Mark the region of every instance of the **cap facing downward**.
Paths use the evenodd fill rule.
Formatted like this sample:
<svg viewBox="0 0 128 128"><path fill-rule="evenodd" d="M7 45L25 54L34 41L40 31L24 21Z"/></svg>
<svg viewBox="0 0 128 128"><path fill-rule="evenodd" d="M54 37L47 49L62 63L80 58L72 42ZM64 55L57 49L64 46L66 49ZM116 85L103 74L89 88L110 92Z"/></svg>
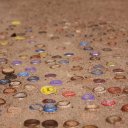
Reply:
<svg viewBox="0 0 128 128"><path fill-rule="evenodd" d="M79 122L74 120L69 120L65 122L64 122L63 126L66 128L74 128L78 126L79 124Z"/></svg>
<svg viewBox="0 0 128 128"><path fill-rule="evenodd" d="M36 126L40 124L40 121L36 119L29 119L24 121L24 126L29 127Z"/></svg>
<svg viewBox="0 0 128 128"><path fill-rule="evenodd" d="M122 118L116 115L113 115L108 117L107 116L106 121L111 124L116 124L114 123L118 122L122 121Z"/></svg>
<svg viewBox="0 0 128 128"><path fill-rule="evenodd" d="M15 72L15 70L13 68L9 67L8 68L4 68L2 71L3 74L11 74Z"/></svg>
<svg viewBox="0 0 128 128"><path fill-rule="evenodd" d="M0 98L0 106L5 104L6 102L4 99Z"/></svg>
<svg viewBox="0 0 128 128"><path fill-rule="evenodd" d="M122 106L121 110L124 112L128 112L128 104L126 104Z"/></svg>
<svg viewBox="0 0 128 128"><path fill-rule="evenodd" d="M83 128L99 128L97 126L93 125L87 125L85 126L81 127Z"/></svg>
<svg viewBox="0 0 128 128"><path fill-rule="evenodd" d="M108 92L112 94L118 94L122 92L120 91L122 91L120 87L110 87L109 89L108 87Z"/></svg>
<svg viewBox="0 0 128 128"><path fill-rule="evenodd" d="M58 127L58 122L54 120L46 120L42 122L42 126L45 128L54 128Z"/></svg>

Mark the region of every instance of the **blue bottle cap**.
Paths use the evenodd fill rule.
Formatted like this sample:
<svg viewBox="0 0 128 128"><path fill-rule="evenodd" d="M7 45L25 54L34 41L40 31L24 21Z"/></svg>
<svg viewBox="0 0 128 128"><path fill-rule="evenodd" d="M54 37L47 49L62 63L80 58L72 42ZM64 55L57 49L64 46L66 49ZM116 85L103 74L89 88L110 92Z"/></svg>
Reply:
<svg viewBox="0 0 128 128"><path fill-rule="evenodd" d="M27 67L26 66L25 71L30 72L36 72L36 68L34 67Z"/></svg>
<svg viewBox="0 0 128 128"><path fill-rule="evenodd" d="M21 72L17 74L17 76L24 77L30 76L29 75L29 73L27 72Z"/></svg>
<svg viewBox="0 0 128 128"><path fill-rule="evenodd" d="M43 108L43 111L51 113L49 112L56 112L57 110L57 106L53 104L49 103L51 104L45 104Z"/></svg>
<svg viewBox="0 0 128 128"><path fill-rule="evenodd" d="M60 80L52 80L51 82L50 80L50 85L59 86L57 85L62 85L62 81Z"/></svg>
<svg viewBox="0 0 128 128"><path fill-rule="evenodd" d="M18 60L16 60L12 62L12 65L21 65L22 63L22 61Z"/></svg>
<svg viewBox="0 0 128 128"><path fill-rule="evenodd" d="M37 76L31 76L26 79L31 82L35 82L39 80L39 77Z"/></svg>
<svg viewBox="0 0 128 128"><path fill-rule="evenodd" d="M89 46L91 44L88 42L80 42L80 44L78 45L83 46Z"/></svg>
<svg viewBox="0 0 128 128"><path fill-rule="evenodd" d="M1 79L0 82L0 84L5 85L11 82L9 79Z"/></svg>
<svg viewBox="0 0 128 128"><path fill-rule="evenodd" d="M100 69L93 69L91 72L91 74L98 75L102 75L103 73L104 72Z"/></svg>
<svg viewBox="0 0 128 128"><path fill-rule="evenodd" d="M63 64L69 64L69 61L67 60L61 60L59 61L58 62L58 63Z"/></svg>
<svg viewBox="0 0 128 128"><path fill-rule="evenodd" d="M84 100L90 100L88 101L92 100L95 100L94 94L93 96L91 93L87 93L83 95L82 98Z"/></svg>
<svg viewBox="0 0 128 128"><path fill-rule="evenodd" d="M96 64L98 65L94 65L93 68L98 69L102 69L106 68L102 65L100 64Z"/></svg>

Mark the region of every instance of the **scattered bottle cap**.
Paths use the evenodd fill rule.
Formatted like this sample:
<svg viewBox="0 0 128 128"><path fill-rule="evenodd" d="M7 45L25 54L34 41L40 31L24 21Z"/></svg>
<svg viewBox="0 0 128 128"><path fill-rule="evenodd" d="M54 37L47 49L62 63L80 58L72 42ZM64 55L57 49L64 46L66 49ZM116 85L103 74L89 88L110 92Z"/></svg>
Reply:
<svg viewBox="0 0 128 128"><path fill-rule="evenodd" d="M41 93L45 94L46 95L52 94L56 94L57 92L56 88L52 86L43 86L41 89Z"/></svg>
<svg viewBox="0 0 128 128"><path fill-rule="evenodd" d="M104 100L100 102L102 103L101 104L105 106L114 106L116 104L115 100Z"/></svg>
<svg viewBox="0 0 128 128"><path fill-rule="evenodd" d="M15 72L15 69L10 67L6 67L8 68L3 68L2 71L3 74L11 74Z"/></svg>
<svg viewBox="0 0 128 128"><path fill-rule="evenodd" d="M21 72L17 74L17 76L22 77L28 77L29 75L29 73L27 72Z"/></svg>
<svg viewBox="0 0 128 128"><path fill-rule="evenodd" d="M29 107L29 109L34 110L42 111L43 109L43 105L41 104L35 103L37 104L31 104Z"/></svg>
<svg viewBox="0 0 128 128"><path fill-rule="evenodd" d="M18 20L15 20L11 22L13 26L14 24L16 26L21 24L22 23Z"/></svg>
<svg viewBox="0 0 128 128"><path fill-rule="evenodd" d="M44 113L45 112L52 113L57 111L58 110L56 105L49 103L50 104L45 104L43 108Z"/></svg>
<svg viewBox="0 0 128 128"><path fill-rule="evenodd" d="M121 122L122 120L122 118L120 116L116 115L110 115L112 116L108 116L106 119L106 123L107 122L111 124L116 124L117 122Z"/></svg>
<svg viewBox="0 0 128 128"><path fill-rule="evenodd" d="M54 128L58 127L58 122L55 120L46 120L42 122L42 126L45 128Z"/></svg>
<svg viewBox="0 0 128 128"><path fill-rule="evenodd" d="M74 120L68 120L64 122L63 127L68 128L73 128L77 127L80 123L78 121Z"/></svg>
<svg viewBox="0 0 128 128"><path fill-rule="evenodd" d="M29 127L34 127L40 125L40 121L36 119L28 119L24 121L24 126Z"/></svg>

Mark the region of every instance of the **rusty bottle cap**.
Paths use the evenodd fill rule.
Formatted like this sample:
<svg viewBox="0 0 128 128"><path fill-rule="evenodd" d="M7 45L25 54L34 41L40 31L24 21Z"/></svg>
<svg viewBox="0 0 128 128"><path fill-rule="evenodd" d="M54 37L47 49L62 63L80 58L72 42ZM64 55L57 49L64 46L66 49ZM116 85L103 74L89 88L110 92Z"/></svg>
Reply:
<svg viewBox="0 0 128 128"><path fill-rule="evenodd" d="M126 87L123 89L123 93L128 94L128 87Z"/></svg>
<svg viewBox="0 0 128 128"><path fill-rule="evenodd" d="M15 88L9 87L3 90L4 95L5 94L13 94L17 92L17 90Z"/></svg>
<svg viewBox="0 0 128 128"><path fill-rule="evenodd" d="M115 80L125 80L126 78L126 76L121 74L116 74L114 77Z"/></svg>
<svg viewBox="0 0 128 128"><path fill-rule="evenodd" d="M123 120L122 119L121 117L116 115L111 115L113 116L110 116L106 118L106 122L111 123L109 124L114 124Z"/></svg>
<svg viewBox="0 0 128 128"><path fill-rule="evenodd" d="M28 127L32 127L36 126L40 124L40 121L36 119L29 119L24 121L24 126Z"/></svg>
<svg viewBox="0 0 128 128"><path fill-rule="evenodd" d="M87 126L83 126L82 128L99 128L95 125L85 125Z"/></svg>
<svg viewBox="0 0 128 128"><path fill-rule="evenodd" d="M115 69L113 69L113 72L116 73L120 73L124 72L124 70L119 68Z"/></svg>
<svg viewBox="0 0 128 128"><path fill-rule="evenodd" d="M0 98L0 106L5 104L6 102L4 99Z"/></svg>
<svg viewBox="0 0 128 128"><path fill-rule="evenodd" d="M126 104L122 106L121 110L124 112L128 112L128 104Z"/></svg>
<svg viewBox="0 0 128 128"><path fill-rule="evenodd" d="M42 122L42 126L45 128L54 128L58 127L58 122L55 120L46 120Z"/></svg>
<svg viewBox="0 0 128 128"><path fill-rule="evenodd" d="M11 74L15 72L15 70L13 68L9 67L7 68L3 68L2 71L3 74Z"/></svg>
<svg viewBox="0 0 128 128"><path fill-rule="evenodd" d="M95 82L93 83L101 84L107 82L103 79L98 79L100 78L92 80Z"/></svg>
<svg viewBox="0 0 128 128"><path fill-rule="evenodd" d="M110 87L109 89L108 87L108 92L112 94L118 94L122 92L121 88L119 87Z"/></svg>
<svg viewBox="0 0 128 128"><path fill-rule="evenodd" d="M79 80L83 80L85 78L81 76L74 76L69 79L73 81Z"/></svg>

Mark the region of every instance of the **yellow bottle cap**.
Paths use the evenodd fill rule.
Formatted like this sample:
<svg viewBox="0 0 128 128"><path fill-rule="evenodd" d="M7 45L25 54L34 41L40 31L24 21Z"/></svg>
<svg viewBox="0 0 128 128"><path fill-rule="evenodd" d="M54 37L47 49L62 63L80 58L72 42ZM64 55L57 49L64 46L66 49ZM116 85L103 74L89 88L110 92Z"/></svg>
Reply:
<svg viewBox="0 0 128 128"><path fill-rule="evenodd" d="M8 44L8 41L6 40L2 40L1 42L0 40L0 44L4 46Z"/></svg>
<svg viewBox="0 0 128 128"><path fill-rule="evenodd" d="M13 22L12 20L12 25L20 25L22 23L18 20L14 20Z"/></svg>
<svg viewBox="0 0 128 128"><path fill-rule="evenodd" d="M106 65L112 67L110 66L115 66L115 63L113 62L107 62Z"/></svg>
<svg viewBox="0 0 128 128"><path fill-rule="evenodd" d="M46 95L52 94L56 94L57 92L56 88L52 86L43 86L41 89L41 93L45 94Z"/></svg>
<svg viewBox="0 0 128 128"><path fill-rule="evenodd" d="M49 53L43 52L39 54L41 55L40 56L44 58L49 55L47 54Z"/></svg>
<svg viewBox="0 0 128 128"><path fill-rule="evenodd" d="M16 36L15 39L18 40L24 40L26 38L23 36Z"/></svg>

